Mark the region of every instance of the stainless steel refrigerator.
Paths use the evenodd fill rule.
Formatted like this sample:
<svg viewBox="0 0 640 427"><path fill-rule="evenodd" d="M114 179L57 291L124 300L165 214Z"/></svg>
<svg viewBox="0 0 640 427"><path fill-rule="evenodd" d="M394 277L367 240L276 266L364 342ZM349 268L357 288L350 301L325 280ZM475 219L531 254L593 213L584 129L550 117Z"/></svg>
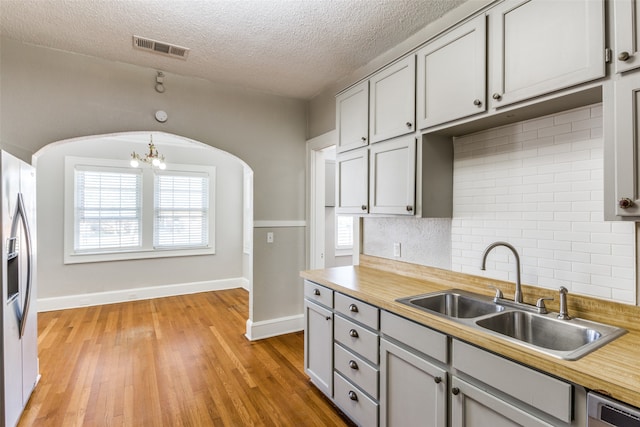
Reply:
<svg viewBox="0 0 640 427"><path fill-rule="evenodd" d="M1 174L0 202L2 217L2 261L1 265L2 285L1 323L2 337L2 345L0 349L0 358L2 365L0 384L2 388L0 403L0 426L16 426L39 377L37 351L37 311L35 306L36 296L36 203L35 171L33 167L4 151L0 151L1 163Z"/></svg>

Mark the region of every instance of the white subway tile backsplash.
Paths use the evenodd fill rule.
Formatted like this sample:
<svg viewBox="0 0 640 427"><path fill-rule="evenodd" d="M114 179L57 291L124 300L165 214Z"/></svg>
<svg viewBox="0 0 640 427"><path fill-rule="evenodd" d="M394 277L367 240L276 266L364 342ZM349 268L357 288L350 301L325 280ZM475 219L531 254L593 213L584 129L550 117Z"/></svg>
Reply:
<svg viewBox="0 0 640 427"><path fill-rule="evenodd" d="M635 285L635 230L633 224L603 222L603 171L602 106L598 104L493 129L454 139L454 226L452 230L452 241L462 243L474 239L471 249L467 248L452 263L453 269L492 277L513 280L513 257L492 253L485 273L476 270L485 246L496 240L506 240L515 245L521 254L525 283L552 288L563 286L574 292L631 303L635 302L635 293L628 288ZM476 192L470 200L466 191L470 186ZM458 214L463 214L465 219L456 223ZM500 152L488 150L489 147L500 147Z"/></svg>
<svg viewBox="0 0 640 427"><path fill-rule="evenodd" d="M453 213L452 219L364 218L363 253L392 258L392 242L402 242L402 260L447 268L466 273L511 281L515 280L514 258L508 250L498 247L489 255L486 271L480 271L482 252L492 242L502 240L512 243L520 252L523 283L554 289L565 285L571 292L630 303L636 301L636 225L628 222L605 222L603 211L603 167L602 106L597 104L544 117L503 126L454 139Z"/></svg>

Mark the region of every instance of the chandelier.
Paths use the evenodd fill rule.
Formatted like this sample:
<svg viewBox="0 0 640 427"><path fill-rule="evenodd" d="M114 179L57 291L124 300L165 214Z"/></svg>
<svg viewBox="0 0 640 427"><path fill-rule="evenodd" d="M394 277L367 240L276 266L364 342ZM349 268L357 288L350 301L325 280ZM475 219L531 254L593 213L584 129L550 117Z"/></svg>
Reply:
<svg viewBox="0 0 640 427"><path fill-rule="evenodd" d="M160 155L158 151L153 142L152 134L150 135L149 152L143 157L139 155L134 151L131 155L131 159L130 163L131 167L139 167L140 162L152 165L153 167L157 167L162 170L166 169L166 165L164 155Z"/></svg>

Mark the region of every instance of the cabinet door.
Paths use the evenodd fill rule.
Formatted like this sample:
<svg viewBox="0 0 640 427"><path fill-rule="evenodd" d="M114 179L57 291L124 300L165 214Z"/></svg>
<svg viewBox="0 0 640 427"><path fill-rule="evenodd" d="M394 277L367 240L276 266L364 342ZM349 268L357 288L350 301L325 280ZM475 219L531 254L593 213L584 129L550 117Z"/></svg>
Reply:
<svg viewBox="0 0 640 427"><path fill-rule="evenodd" d="M369 110L370 118L369 122L370 126L369 132L372 143L413 132L415 127L415 56L412 55L388 67L371 77L370 82L370 103Z"/></svg>
<svg viewBox="0 0 640 427"><path fill-rule="evenodd" d="M370 149L370 176L369 199L370 203L369 212L379 214L392 214L413 215L415 199L415 181L416 141L414 136L410 135L374 145Z"/></svg>
<svg viewBox="0 0 640 427"><path fill-rule="evenodd" d="M368 80L353 87L337 96L336 101L336 124L338 132L338 143L336 149L337 153L368 145L368 107L369 97Z"/></svg>
<svg viewBox="0 0 640 427"><path fill-rule="evenodd" d="M381 366L380 401L380 423L381 427L390 426L421 426L444 427L447 422L447 373L419 356L384 339L380 344Z"/></svg>
<svg viewBox="0 0 640 427"><path fill-rule="evenodd" d="M615 22L613 31L615 42L614 60L616 72L619 73L640 67L640 2L637 0L616 0L613 2L614 20Z"/></svg>
<svg viewBox="0 0 640 427"><path fill-rule="evenodd" d="M543 0L507 0L489 11L489 22L491 46L489 50L491 83L489 87L491 107L496 108L605 76L604 15L604 0L547 1Z"/></svg>
<svg viewBox="0 0 640 427"><path fill-rule="evenodd" d="M520 426L531 427L551 427L552 425L510 404L487 392L453 376L451 389L452 397L451 401L452 427L516 427Z"/></svg>
<svg viewBox="0 0 640 427"><path fill-rule="evenodd" d="M615 146L615 173L616 215L625 216L640 216L640 172L639 168L640 162L640 128L640 74L632 73L616 81L614 90L615 104L614 118Z"/></svg>
<svg viewBox="0 0 640 427"><path fill-rule="evenodd" d="M329 397L333 395L333 324L333 315L331 311L306 300L304 304L305 308L304 361L304 367L305 371L319 390Z"/></svg>
<svg viewBox="0 0 640 427"><path fill-rule="evenodd" d="M364 148L358 150L346 152L337 156L336 163L336 213L343 214L363 214L368 212L368 150Z"/></svg>
<svg viewBox="0 0 640 427"><path fill-rule="evenodd" d="M486 17L482 15L455 29L418 51L417 78L417 105L418 125L420 129L425 128L486 111Z"/></svg>

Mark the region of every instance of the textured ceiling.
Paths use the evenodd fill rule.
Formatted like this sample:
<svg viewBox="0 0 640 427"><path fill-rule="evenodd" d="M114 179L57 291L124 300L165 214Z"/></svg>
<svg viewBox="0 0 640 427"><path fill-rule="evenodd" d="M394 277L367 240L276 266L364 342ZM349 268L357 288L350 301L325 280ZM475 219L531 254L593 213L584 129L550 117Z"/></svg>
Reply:
<svg viewBox="0 0 640 427"><path fill-rule="evenodd" d="M182 75L199 77L215 82L254 89L284 96L308 99L404 40L466 0L163 0L0 0L0 35L24 42L152 68ZM191 48L188 60L168 58L132 48L133 34L143 37Z"/></svg>

